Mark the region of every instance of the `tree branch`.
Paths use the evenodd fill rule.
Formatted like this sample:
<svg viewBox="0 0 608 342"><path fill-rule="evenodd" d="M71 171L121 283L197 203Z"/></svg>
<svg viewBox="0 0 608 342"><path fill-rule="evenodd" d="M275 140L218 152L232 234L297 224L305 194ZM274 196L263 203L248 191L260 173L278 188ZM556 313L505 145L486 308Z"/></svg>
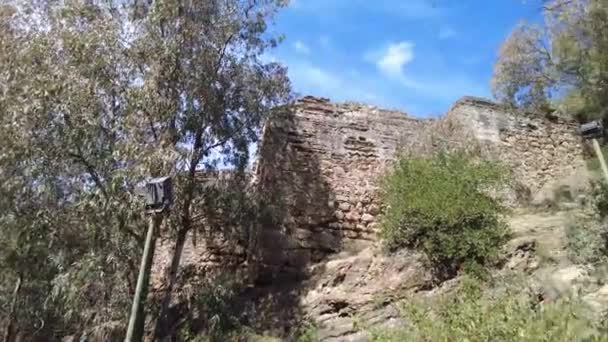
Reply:
<svg viewBox="0 0 608 342"><path fill-rule="evenodd" d="M553 11L558 10L562 7L572 3L574 1L572 0L563 0L565 1L557 2L549 5L545 5L541 8L546 11Z"/></svg>
<svg viewBox="0 0 608 342"><path fill-rule="evenodd" d="M79 162L84 166L96 185L101 191L106 201L109 201L109 196L104 185L95 168L82 154L80 147L77 147L77 153L69 152L67 153L78 162Z"/></svg>

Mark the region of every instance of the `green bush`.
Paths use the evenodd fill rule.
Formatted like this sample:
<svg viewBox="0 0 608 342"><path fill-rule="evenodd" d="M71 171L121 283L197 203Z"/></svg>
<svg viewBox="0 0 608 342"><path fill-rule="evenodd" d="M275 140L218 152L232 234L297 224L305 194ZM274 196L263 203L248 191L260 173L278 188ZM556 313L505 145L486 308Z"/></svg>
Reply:
<svg viewBox="0 0 608 342"><path fill-rule="evenodd" d="M225 275L213 280L210 279L201 283L195 283L189 291L184 291L184 298L189 309L185 320L186 324L183 325L179 335L185 340L193 340L195 337L202 341L206 340L211 341L229 341L231 336L240 336L242 327L239 318L242 309L238 305L237 297L239 290L239 284L235 282L231 275Z"/></svg>
<svg viewBox="0 0 608 342"><path fill-rule="evenodd" d="M593 153L586 159L587 169L590 171L599 175L601 175L601 166L599 161L595 153ZM601 149L604 156L608 156L608 146L601 146Z"/></svg>
<svg viewBox="0 0 608 342"><path fill-rule="evenodd" d="M422 251L439 278L451 277L463 268L467 270L479 270L497 258L501 247L508 238L508 228L501 218L504 208L498 200L491 196L491 191L498 190L506 181L505 173L498 163L475 160L460 152L444 153L429 157L400 157L393 170L385 177L382 187L382 195L386 208L383 213L382 228L384 240L390 249L405 247L412 248Z"/></svg>
<svg viewBox="0 0 608 342"><path fill-rule="evenodd" d="M603 181L597 181L592 183L592 189L593 187L592 195L596 213L599 215L600 219L605 219L608 215L608 185Z"/></svg>
<svg viewBox="0 0 608 342"><path fill-rule="evenodd" d="M596 264L605 260L608 255L606 248L606 234L601 223L597 222L578 222L569 225L566 229L566 248L569 259L576 263L587 263Z"/></svg>
<svg viewBox="0 0 608 342"><path fill-rule="evenodd" d="M435 302L408 302L404 304L403 312L411 324L407 328L372 332L373 341L582 341L608 341L604 329L585 309L585 305L574 297L544 304L539 303L535 295L521 289L523 287L510 287L494 293L482 290L481 286L472 280L466 280L456 292Z"/></svg>
<svg viewBox="0 0 608 342"><path fill-rule="evenodd" d="M597 265L601 263L605 263L608 259L608 187L603 181L592 183L593 188L591 201L594 215L590 217L589 216L573 217L573 222L566 228L566 246L571 260L577 263L589 263Z"/></svg>

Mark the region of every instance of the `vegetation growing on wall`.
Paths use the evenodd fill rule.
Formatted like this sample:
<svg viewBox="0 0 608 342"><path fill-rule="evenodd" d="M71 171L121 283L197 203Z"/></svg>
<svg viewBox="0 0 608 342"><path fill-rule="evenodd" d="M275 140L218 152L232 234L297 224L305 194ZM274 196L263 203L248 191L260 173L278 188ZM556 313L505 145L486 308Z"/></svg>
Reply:
<svg viewBox="0 0 608 342"><path fill-rule="evenodd" d="M498 257L500 248L508 237L508 230L501 218L504 209L498 200L492 197L488 192L505 182L505 175L499 165L492 162L475 160L462 153L442 153L429 157L403 156L397 162L394 168L383 181L382 194L386 208L382 220L382 233L388 247L393 249L403 247L412 248L423 252L438 276L444 278L453 276L462 269L477 270L493 262Z"/></svg>

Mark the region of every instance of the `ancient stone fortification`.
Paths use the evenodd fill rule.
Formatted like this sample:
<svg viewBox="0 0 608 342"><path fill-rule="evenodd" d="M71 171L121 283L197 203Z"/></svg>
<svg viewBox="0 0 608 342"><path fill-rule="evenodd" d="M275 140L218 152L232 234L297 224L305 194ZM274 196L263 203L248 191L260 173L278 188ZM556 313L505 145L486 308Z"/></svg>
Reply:
<svg viewBox="0 0 608 342"><path fill-rule="evenodd" d="M258 250L264 251L261 257L263 264L273 269L297 269L312 261L317 261L327 254L341 250L343 246L358 242L363 244L376 240L377 224L375 218L381 210L377 195L377 180L397 153L399 144L415 141L418 134L428 123L424 121L408 117L402 113L349 104L337 105L321 99L304 98L292 108L286 109L269 122L264 133L256 175L261 193L281 216L279 225L263 227L259 240Z"/></svg>
<svg viewBox="0 0 608 342"><path fill-rule="evenodd" d="M525 200L557 180L568 176L583 165L583 148L573 123L518 114L482 99L464 98L456 102L441 120L426 120L409 117L403 113L357 104L334 104L325 99L305 97L292 106L278 111L265 127L251 186L255 196L267 210L258 214L256 224L237 234L237 238L224 236L221 222L205 229L211 236L189 236L184 249L182 266L198 269L220 264L255 265L254 277L262 278L280 273L298 273L329 254L350 249L361 249L378 241L380 202L378 196L378 181L400 151L423 154L442 148L464 148L475 150L482 156L501 160L514 174L515 185L509 190L510 200ZM161 243L155 264L156 276L168 265L171 239Z"/></svg>
<svg viewBox="0 0 608 342"><path fill-rule="evenodd" d="M542 188L568 176L584 165L583 154L583 144L577 132L577 125L573 122L565 121L556 117L552 119L515 112L483 99L465 97L454 104L443 119L435 125L443 127L448 126L453 128L445 135L447 139L452 139L456 145L462 145L463 137L478 144L483 156L501 161L513 172L513 179L533 197ZM438 127L435 132L442 132Z"/></svg>
<svg viewBox="0 0 608 342"><path fill-rule="evenodd" d="M375 242L378 236L378 216L381 206L378 197L378 181L398 152L428 153L439 148L462 148L475 149L481 156L501 160L513 173L516 184L510 189L511 200L529 198L545 186L572 173L583 164L583 148L574 123L529 116L511 111L486 100L474 98L464 98L456 102L441 120L425 120L409 117L403 113L355 104L335 104L323 99L307 97L297 102L295 106L282 112L267 125L263 138L255 178L263 198L281 214L277 224L262 226L256 249L261 251L260 260L266 270L296 270L309 263L320 260L327 254L350 248L356 248Z"/></svg>

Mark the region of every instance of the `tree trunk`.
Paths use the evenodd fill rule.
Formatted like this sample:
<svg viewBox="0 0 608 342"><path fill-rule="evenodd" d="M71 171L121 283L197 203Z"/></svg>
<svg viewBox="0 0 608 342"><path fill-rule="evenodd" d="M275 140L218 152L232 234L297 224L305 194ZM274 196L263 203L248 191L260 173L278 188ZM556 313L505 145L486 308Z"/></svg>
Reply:
<svg viewBox="0 0 608 342"><path fill-rule="evenodd" d="M179 229L172 258L171 264L165 279L168 285L165 291L164 297L160 307L159 316L157 320L154 332L154 342L167 333L168 323L168 310L171 302L172 294L176 282L182 254L186 239L189 229Z"/></svg>
<svg viewBox="0 0 608 342"><path fill-rule="evenodd" d="M11 305L9 311L8 321L6 327L5 335L2 342L10 342L13 338L14 332L13 332L15 320L15 313L16 309L17 301L21 287L22 281L22 277L23 276L19 275L14 289L13 294Z"/></svg>

